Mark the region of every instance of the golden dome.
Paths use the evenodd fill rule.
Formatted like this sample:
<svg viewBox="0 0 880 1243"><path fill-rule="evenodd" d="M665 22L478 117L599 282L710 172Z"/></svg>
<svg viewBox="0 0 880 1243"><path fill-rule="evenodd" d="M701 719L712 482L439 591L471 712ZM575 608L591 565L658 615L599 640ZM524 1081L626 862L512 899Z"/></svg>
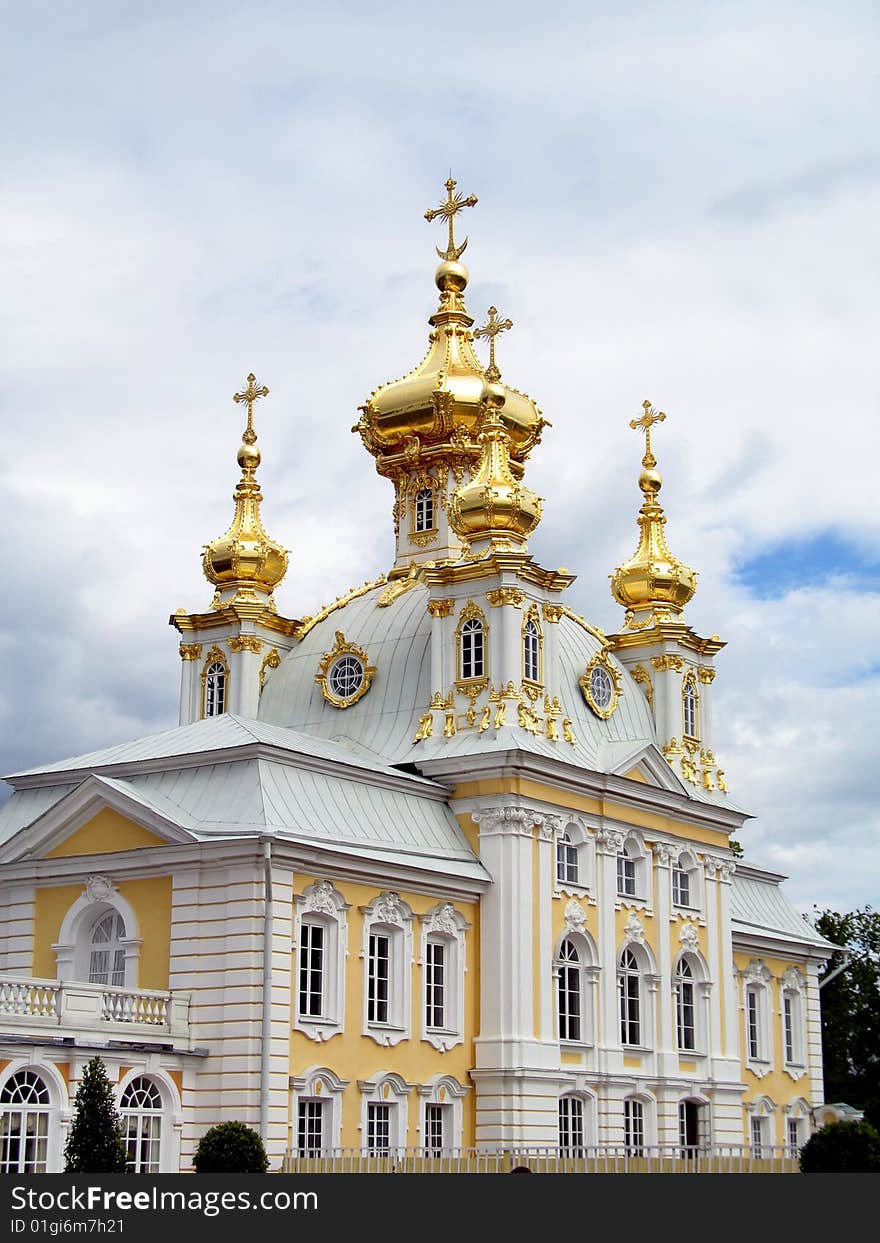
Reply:
<svg viewBox="0 0 880 1243"><path fill-rule="evenodd" d="M500 414L507 396L503 387L498 381L486 380L482 393L483 420L479 437L481 456L479 467L469 482L456 490L449 504L449 521L454 531L471 550L485 542L494 550L522 546L542 518L541 498L516 479L511 468L510 455L511 435Z"/></svg>
<svg viewBox="0 0 880 1243"><path fill-rule="evenodd" d="M288 552L268 536L261 522L260 505L263 498L256 479L256 471L262 458L255 444L257 437L253 427L253 403L269 393L267 387L256 388L255 376L250 374L244 392L234 395L235 402L248 402L248 421L236 457L243 474L234 491L235 512L231 525L224 535L210 542L204 550L203 567L206 578L223 593L258 592L269 596L285 575L288 563Z"/></svg>
<svg viewBox="0 0 880 1243"><path fill-rule="evenodd" d="M651 449L651 427L666 418L664 412L655 412L649 401L644 401L642 419L630 421L631 428L644 430L646 437L646 451L643 457L639 485L645 498L639 512L640 541L635 554L615 570L611 578L611 591L617 601L627 609L626 626L639 630L651 622L650 614L655 612L658 618L680 614L696 591L696 572L673 556L667 545L664 531L666 516L657 498L662 485L662 477L656 469L656 460ZM640 614L649 614L647 618L638 619Z"/></svg>
<svg viewBox="0 0 880 1243"><path fill-rule="evenodd" d="M459 211L476 203L476 197L456 195L454 179L446 182L447 199L440 207L426 212L426 219L445 218L449 226L449 243L445 251L437 250L442 260L434 276L441 295L438 309L430 318L429 350L423 361L403 378L378 387L361 408L361 418L353 430L359 432L368 451L375 456L379 472L393 477L415 454L427 466L433 462L459 466L475 463L480 455L477 437L481 415L484 369L473 348L474 336L489 336L494 355L494 331L472 330L474 320L467 312L463 295L468 282L468 270L459 260L468 242L455 246L453 223ZM523 462L538 441L546 422L531 397L506 386L502 420L509 434L514 474L521 475Z"/></svg>

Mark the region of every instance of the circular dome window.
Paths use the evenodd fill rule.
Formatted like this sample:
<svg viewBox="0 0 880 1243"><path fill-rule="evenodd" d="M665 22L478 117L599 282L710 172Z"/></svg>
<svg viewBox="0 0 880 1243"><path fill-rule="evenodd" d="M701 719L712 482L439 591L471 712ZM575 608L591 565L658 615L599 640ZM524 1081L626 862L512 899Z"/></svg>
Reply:
<svg viewBox="0 0 880 1243"><path fill-rule="evenodd" d="M355 703L368 691L376 668L369 665L367 653L357 645L346 640L342 632L337 631L335 646L322 657L316 679L320 686L324 699L334 707L346 708Z"/></svg>
<svg viewBox="0 0 880 1243"><path fill-rule="evenodd" d="M584 674L578 681L587 704L596 715L602 719L608 719L616 709L621 691L620 676L604 651L595 656L589 663Z"/></svg>

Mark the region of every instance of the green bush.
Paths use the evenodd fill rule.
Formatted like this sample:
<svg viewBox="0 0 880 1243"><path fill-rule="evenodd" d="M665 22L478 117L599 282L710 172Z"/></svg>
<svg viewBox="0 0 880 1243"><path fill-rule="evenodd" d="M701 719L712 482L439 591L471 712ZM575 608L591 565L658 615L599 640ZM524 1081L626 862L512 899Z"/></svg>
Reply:
<svg viewBox="0 0 880 1243"><path fill-rule="evenodd" d="M825 1172L844 1173L857 1173L880 1172L880 1135L869 1123L845 1121L824 1126L813 1135L804 1146L800 1155L800 1168L803 1173Z"/></svg>
<svg viewBox="0 0 880 1243"><path fill-rule="evenodd" d="M86 1064L74 1101L74 1113L64 1153L66 1173L122 1173L126 1172L127 1152L122 1135L120 1119L114 1100L113 1088L108 1079L105 1065L100 1057L94 1057Z"/></svg>
<svg viewBox="0 0 880 1243"><path fill-rule="evenodd" d="M261 1137L256 1131L239 1121L229 1121L211 1127L200 1140L192 1162L197 1173L266 1173L268 1162Z"/></svg>

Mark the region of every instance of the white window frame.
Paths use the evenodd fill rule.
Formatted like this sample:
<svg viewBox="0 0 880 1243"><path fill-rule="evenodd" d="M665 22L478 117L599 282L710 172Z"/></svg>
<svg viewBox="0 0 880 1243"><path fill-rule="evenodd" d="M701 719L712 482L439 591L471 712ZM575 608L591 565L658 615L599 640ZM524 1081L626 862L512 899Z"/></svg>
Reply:
<svg viewBox="0 0 880 1243"><path fill-rule="evenodd" d="M687 956L683 955L679 959L674 975L673 991L675 1006L676 1044L679 1054L695 1053L698 1048L697 1030L698 1026L698 1015L697 984L692 966ZM686 1023L688 1007L690 1011L690 1024ZM690 1035L691 1044L686 1043L688 1031Z"/></svg>
<svg viewBox="0 0 880 1243"><path fill-rule="evenodd" d="M413 498L413 530L416 535L437 530L436 517L436 497L435 490L428 486L423 486L416 491Z"/></svg>
<svg viewBox="0 0 880 1243"><path fill-rule="evenodd" d="M419 1146L429 1155L438 1155L435 1150L428 1150L427 1106L437 1106L443 1109L444 1140L442 1153L448 1154L462 1148L462 1136L463 1114L462 1103L469 1090L468 1086L462 1085L453 1076L446 1074L437 1074L427 1083L418 1088L419 1104L418 1138Z"/></svg>
<svg viewBox="0 0 880 1243"><path fill-rule="evenodd" d="M782 1112L785 1116L785 1144L789 1156L797 1157L800 1150L810 1137L810 1129L811 1112L809 1103L803 1098L782 1106ZM791 1133L793 1127L796 1128L797 1142L793 1142Z"/></svg>
<svg viewBox="0 0 880 1243"><path fill-rule="evenodd" d="M137 918L133 908L118 890L112 878L104 875L92 875L87 878L84 892L69 908L62 921L57 943L52 947L55 952L57 976L58 980L88 982L90 973L91 941L93 930L108 913L115 911L122 919L125 929L125 936L120 942L125 954L125 978L123 987L129 989L138 988L139 961L142 943Z"/></svg>
<svg viewBox="0 0 880 1243"><path fill-rule="evenodd" d="M702 888L700 882L700 870L695 857L691 851L682 851L672 864L670 871L671 898L673 909L677 911L682 911L692 914L701 912L703 904ZM689 893L687 902L680 901L676 894L676 873L683 873L687 878Z"/></svg>
<svg viewBox="0 0 880 1243"><path fill-rule="evenodd" d="M646 849L640 837L634 833L630 833L625 839L617 855L615 874L615 905L617 909L627 906L651 910L651 876ZM632 875L632 893L623 891L621 887L624 865L626 865L626 876Z"/></svg>
<svg viewBox="0 0 880 1243"><path fill-rule="evenodd" d="M574 818L565 820L556 834L554 844L553 873L553 891L555 895L566 894L578 897L589 896L591 904L594 904L593 889L593 881L595 866L595 842L585 823ZM576 864L577 880L564 879L560 874L560 847L565 848L572 852Z"/></svg>
<svg viewBox="0 0 880 1243"><path fill-rule="evenodd" d="M315 880L299 895L294 894L294 975L293 984L294 1028L316 1041L328 1040L343 1031L345 1012L345 962L347 955L347 913L349 906L341 895L328 880ZM300 974L304 924L321 926L324 932L323 979L323 1013L319 1016L302 1014L300 1004Z"/></svg>
<svg viewBox="0 0 880 1243"><path fill-rule="evenodd" d="M163 1163L164 1150L168 1144L168 1129L171 1124L165 1094L153 1075L141 1072L126 1077L125 1083L118 1088L118 1109L122 1125L123 1137L127 1150L131 1141L139 1151L144 1142L154 1149L155 1154L146 1167L142 1163L142 1152L138 1151L134 1159L127 1161L126 1172L138 1174L145 1173L154 1174L164 1171L167 1160ZM135 1091L148 1091L159 1101L155 1107L126 1103L128 1094ZM144 1134L144 1122L157 1124L157 1135ZM133 1131L130 1123L134 1123Z"/></svg>
<svg viewBox="0 0 880 1243"><path fill-rule="evenodd" d="M706 962L698 951L686 950L680 954L673 965L672 978L672 995L675 1030L676 1048L680 1057L688 1059L704 1056L708 1050L708 1023L707 1010L711 989ZM694 1021L693 1028L694 1048L683 1048L679 1039L679 992L680 968L682 964L687 964L691 971L690 982L692 986Z"/></svg>
<svg viewBox="0 0 880 1243"><path fill-rule="evenodd" d="M413 948L412 911L396 892L384 891L364 909L362 954L363 966L363 1033L382 1046L393 1046L410 1037L411 1031ZM370 938L372 934L389 937L388 1021L384 1022L371 1020L369 1014Z"/></svg>
<svg viewBox="0 0 880 1243"><path fill-rule="evenodd" d="M486 623L477 617L469 617L462 623L459 641L459 654L460 680L465 681L479 680L487 676ZM467 635L470 639L469 644L464 643ZM479 634L479 646L475 640ZM479 672L475 669L479 661Z"/></svg>
<svg viewBox="0 0 880 1243"><path fill-rule="evenodd" d="M745 1064L754 1074L761 1077L772 1069L772 1042L771 1005L770 984L773 977L761 959L753 959L742 974L742 1006L744 1018ZM756 1039L754 1045L752 1037L753 1015Z"/></svg>
<svg viewBox="0 0 880 1243"><path fill-rule="evenodd" d="M416 1085L408 1083L397 1072L381 1071L368 1080L360 1080L358 1084L361 1095L361 1148L364 1153L374 1151L367 1147L368 1135L369 1105L389 1106L389 1155L395 1155L407 1146L408 1124L408 1098Z"/></svg>
<svg viewBox="0 0 880 1243"><path fill-rule="evenodd" d="M568 928L558 940L554 953L553 968L554 1008L557 1039L562 1047L592 1047L595 1042L596 987L598 972L596 948L586 933ZM576 969L580 1015L580 1035L576 1039L562 1033L560 988L562 972L567 969ZM576 965L562 959L562 952L566 941L572 945L578 956Z"/></svg>
<svg viewBox="0 0 880 1243"><path fill-rule="evenodd" d="M225 713L228 709L229 672L228 665L220 659L213 659L205 668L203 707L203 715L205 719L213 718ZM215 706L219 699L219 707Z"/></svg>
<svg viewBox="0 0 880 1243"><path fill-rule="evenodd" d="M650 1145L649 1130L649 1104L641 1095L631 1095L624 1098L623 1105L623 1145L629 1156L642 1157Z"/></svg>
<svg viewBox="0 0 880 1243"><path fill-rule="evenodd" d="M314 1066L305 1071L303 1075L291 1077L290 1082L291 1093L290 1110L290 1147L293 1152L298 1151L298 1136L299 1106L301 1102L320 1101L325 1105L324 1128L325 1151L331 1151L341 1146L341 1133L344 1091L350 1086L350 1081L341 1079L335 1072L324 1066Z"/></svg>
<svg viewBox="0 0 880 1243"><path fill-rule="evenodd" d="M543 644L543 637L541 627L537 615L537 609L533 608L524 620L522 628L522 658L523 680L534 686L543 686L543 670L542 666Z"/></svg>
<svg viewBox="0 0 880 1243"><path fill-rule="evenodd" d="M572 840L570 830L566 827L556 837L556 886L559 891L573 887L578 890L582 889L580 858L577 846Z"/></svg>
<svg viewBox="0 0 880 1243"><path fill-rule="evenodd" d="M449 901L437 905L420 917L421 1007L421 1038L440 1052L446 1052L464 1041L464 1005L466 964L466 933L469 926L464 916ZM439 1028L428 1024L428 946L432 944L443 944L445 951L444 1025Z"/></svg>
<svg viewBox="0 0 880 1243"><path fill-rule="evenodd" d="M780 982L780 1016L782 1031L782 1048L783 1068L794 1080L800 1079L806 1070L806 1039L805 1024L806 1002L806 980L797 967L791 967L786 970Z"/></svg>
<svg viewBox="0 0 880 1243"><path fill-rule="evenodd" d="M3 1133L0 1138L0 1168L4 1174L19 1176L58 1171L58 1095L53 1089L54 1083L41 1066L18 1062L8 1066L0 1084L0 1127ZM40 1151L28 1150L29 1120L35 1117ZM14 1131L12 1125L6 1134L5 1119L10 1116L18 1119L18 1128ZM18 1143L15 1163L12 1164L12 1136L17 1135ZM7 1093L16 1097L25 1096L23 1100L1 1101ZM47 1099L28 1099L35 1093Z"/></svg>
<svg viewBox="0 0 880 1243"><path fill-rule="evenodd" d="M617 1037L622 1048L649 1051L655 1046L655 994L660 979L650 950L640 932L630 936L621 947L616 957L616 973ZM633 978L633 973L623 968L623 957L627 952L631 953L637 965L639 1029L639 1043L632 1043L624 1039L623 997L624 993L623 980ZM641 923L636 916L634 922Z"/></svg>
<svg viewBox="0 0 880 1243"><path fill-rule="evenodd" d="M586 1132L587 1128L585 1102L582 1096L572 1093L566 1093L558 1099L558 1122L557 1145L559 1154L574 1157L584 1157L587 1146Z"/></svg>

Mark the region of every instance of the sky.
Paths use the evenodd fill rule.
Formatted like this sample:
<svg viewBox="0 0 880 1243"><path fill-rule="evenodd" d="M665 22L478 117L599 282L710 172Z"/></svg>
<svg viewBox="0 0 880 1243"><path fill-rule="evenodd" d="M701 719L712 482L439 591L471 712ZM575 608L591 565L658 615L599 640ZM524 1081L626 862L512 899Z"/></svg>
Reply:
<svg viewBox="0 0 880 1243"><path fill-rule="evenodd" d="M441 227L424 222L450 171L480 202L467 216L470 312L481 317L491 302L515 323L498 345L505 380L534 396L551 424L526 473L546 506L530 549L541 563L577 571L571 604L610 633L622 623L607 576L635 548L640 441L627 425L647 397L668 416L655 435L672 551L700 572L689 624L726 639L714 688L716 752L736 801L756 813L740 835L750 859L791 876L786 892L800 909L878 904L880 817L875 787L880 731L880 520L876 503L880 214L880 9L872 2L560 3L360 3L7 1L0 4L0 359L0 508L6 569L0 625L0 771L7 773L176 725L180 659L169 613L209 606L199 550L228 526L242 418L231 397L252 370L271 392L257 407L265 526L293 552L277 605L294 617L390 567L392 491L350 429L371 389L411 368L423 355Z"/></svg>

